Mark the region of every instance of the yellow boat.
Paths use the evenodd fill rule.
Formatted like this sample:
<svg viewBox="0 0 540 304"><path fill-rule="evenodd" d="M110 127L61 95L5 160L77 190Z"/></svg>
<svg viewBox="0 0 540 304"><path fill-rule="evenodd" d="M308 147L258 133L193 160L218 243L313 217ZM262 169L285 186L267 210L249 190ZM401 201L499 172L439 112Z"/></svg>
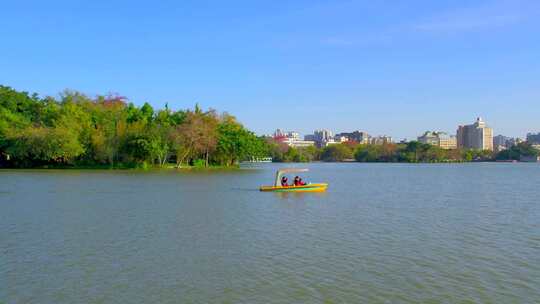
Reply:
<svg viewBox="0 0 540 304"><path fill-rule="evenodd" d="M292 185L290 186L281 186L281 176L286 173L301 172L307 172L309 169L283 169L277 171L276 176L275 182L273 186L261 186L259 191L268 192L322 192L326 191L328 184L326 183L310 183L305 185L297 186Z"/></svg>

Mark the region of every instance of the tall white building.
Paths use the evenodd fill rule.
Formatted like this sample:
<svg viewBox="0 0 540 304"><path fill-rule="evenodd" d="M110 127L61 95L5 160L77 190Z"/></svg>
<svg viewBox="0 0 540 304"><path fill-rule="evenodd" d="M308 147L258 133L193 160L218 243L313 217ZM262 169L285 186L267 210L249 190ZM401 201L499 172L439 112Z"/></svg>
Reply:
<svg viewBox="0 0 540 304"><path fill-rule="evenodd" d="M470 125L462 125L458 127L457 134L457 146L460 148L472 149L487 150L493 150L493 130L487 126L485 122L479 117L476 122Z"/></svg>

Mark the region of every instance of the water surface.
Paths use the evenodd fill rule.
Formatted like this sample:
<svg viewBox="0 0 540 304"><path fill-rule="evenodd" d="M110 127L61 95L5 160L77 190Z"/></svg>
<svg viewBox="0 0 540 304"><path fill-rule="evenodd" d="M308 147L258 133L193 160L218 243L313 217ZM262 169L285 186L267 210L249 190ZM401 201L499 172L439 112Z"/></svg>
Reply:
<svg viewBox="0 0 540 304"><path fill-rule="evenodd" d="M540 165L536 164L362 164L310 164L309 181L331 183L326 194L291 194L261 193L256 190L260 185L272 183L277 164L257 165L244 170L201 172L152 171L35 170L0 171L0 302L13 303L481 303L540 303Z"/></svg>

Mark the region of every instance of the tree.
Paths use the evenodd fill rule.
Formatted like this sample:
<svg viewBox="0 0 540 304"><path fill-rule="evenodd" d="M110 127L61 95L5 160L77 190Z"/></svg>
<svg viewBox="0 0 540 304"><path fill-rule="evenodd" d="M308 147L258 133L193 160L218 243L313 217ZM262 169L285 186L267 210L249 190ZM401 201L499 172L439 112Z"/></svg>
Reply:
<svg viewBox="0 0 540 304"><path fill-rule="evenodd" d="M208 167L210 155L215 149L217 144L217 130L218 120L214 110L204 112L196 105L195 111L187 111L185 117L184 122L176 127L169 135L171 139L173 148L176 154L177 166L179 166L187 159L193 159L197 157L203 157L206 166Z"/></svg>
<svg viewBox="0 0 540 304"><path fill-rule="evenodd" d="M538 156L540 152L527 142L523 142L512 146L508 149L501 151L494 157L498 160L519 160L523 157Z"/></svg>
<svg viewBox="0 0 540 304"><path fill-rule="evenodd" d="M108 96L99 96L93 103L91 113L91 117L93 124L93 128L90 133L91 150L95 161L99 163L111 164L113 167L118 155L127 126L127 106L125 97L114 95Z"/></svg>
<svg viewBox="0 0 540 304"><path fill-rule="evenodd" d="M171 145L169 144L168 127L163 125L157 124L153 124L150 130L150 137L148 141L148 150L153 162L157 159L159 166L164 166L167 162L169 157Z"/></svg>
<svg viewBox="0 0 540 304"><path fill-rule="evenodd" d="M360 162L374 162L381 161L382 152L380 148L381 148L381 146L365 144L366 145L359 145L356 150L354 154L355 159Z"/></svg>
<svg viewBox="0 0 540 304"><path fill-rule="evenodd" d="M234 117L224 113L221 118L217 128L217 143L215 160L216 160L218 164L229 166L233 165L238 162L253 157L265 157L264 153L263 144L260 139L256 137L253 133L245 129Z"/></svg>
<svg viewBox="0 0 540 304"><path fill-rule="evenodd" d="M263 144L264 150L268 156L272 157L273 161L278 162L284 162L286 161L284 155L289 149L288 145L280 141L275 140L274 138L269 137L260 138L263 140Z"/></svg>
<svg viewBox="0 0 540 304"><path fill-rule="evenodd" d="M308 146L306 147L302 147L298 148L298 152L300 156L300 157L298 161L301 162L310 162L316 160L320 160L321 156L321 150L316 148L315 146Z"/></svg>
<svg viewBox="0 0 540 304"><path fill-rule="evenodd" d="M165 165L174 153L178 167L184 163L208 165L211 164L232 165L242 160L254 157L268 156L270 150L264 139L256 136L228 114L219 115L213 110L203 111L197 103L194 110L176 111L170 110L167 104L163 110L154 110L148 102L139 107L129 102L123 96L112 94L91 98L77 91L65 90L59 96L59 100L52 97L39 98L37 94L31 94L20 92L5 86L0 86L0 165L25 167L64 164L105 165L116 166L145 164L150 163L160 166Z"/></svg>
<svg viewBox="0 0 540 304"><path fill-rule="evenodd" d="M343 144L333 144L335 145L331 145L324 148L321 154L321 158L323 161L338 162L348 159L352 159L353 157L353 153L352 149L348 146Z"/></svg>
<svg viewBox="0 0 540 304"><path fill-rule="evenodd" d="M143 106L142 106L140 110L141 114L141 118L149 122L152 120L154 113L154 111L152 107L149 103L145 102Z"/></svg>
<svg viewBox="0 0 540 304"><path fill-rule="evenodd" d="M22 130L18 131L8 137L11 144L7 151L16 161L22 164L26 164L30 162L45 163L49 162L54 163L63 163L68 164L72 163L74 159L83 153L84 149L78 140L76 132L63 127L52 128L40 127L29 127Z"/></svg>

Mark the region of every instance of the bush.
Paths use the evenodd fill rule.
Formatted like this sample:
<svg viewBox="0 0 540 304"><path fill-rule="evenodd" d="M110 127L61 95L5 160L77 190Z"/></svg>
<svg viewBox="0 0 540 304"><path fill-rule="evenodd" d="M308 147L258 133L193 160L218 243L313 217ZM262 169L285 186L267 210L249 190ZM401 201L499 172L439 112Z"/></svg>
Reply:
<svg viewBox="0 0 540 304"><path fill-rule="evenodd" d="M193 166L197 168L202 168L206 167L206 163L204 159L197 159L193 161Z"/></svg>

